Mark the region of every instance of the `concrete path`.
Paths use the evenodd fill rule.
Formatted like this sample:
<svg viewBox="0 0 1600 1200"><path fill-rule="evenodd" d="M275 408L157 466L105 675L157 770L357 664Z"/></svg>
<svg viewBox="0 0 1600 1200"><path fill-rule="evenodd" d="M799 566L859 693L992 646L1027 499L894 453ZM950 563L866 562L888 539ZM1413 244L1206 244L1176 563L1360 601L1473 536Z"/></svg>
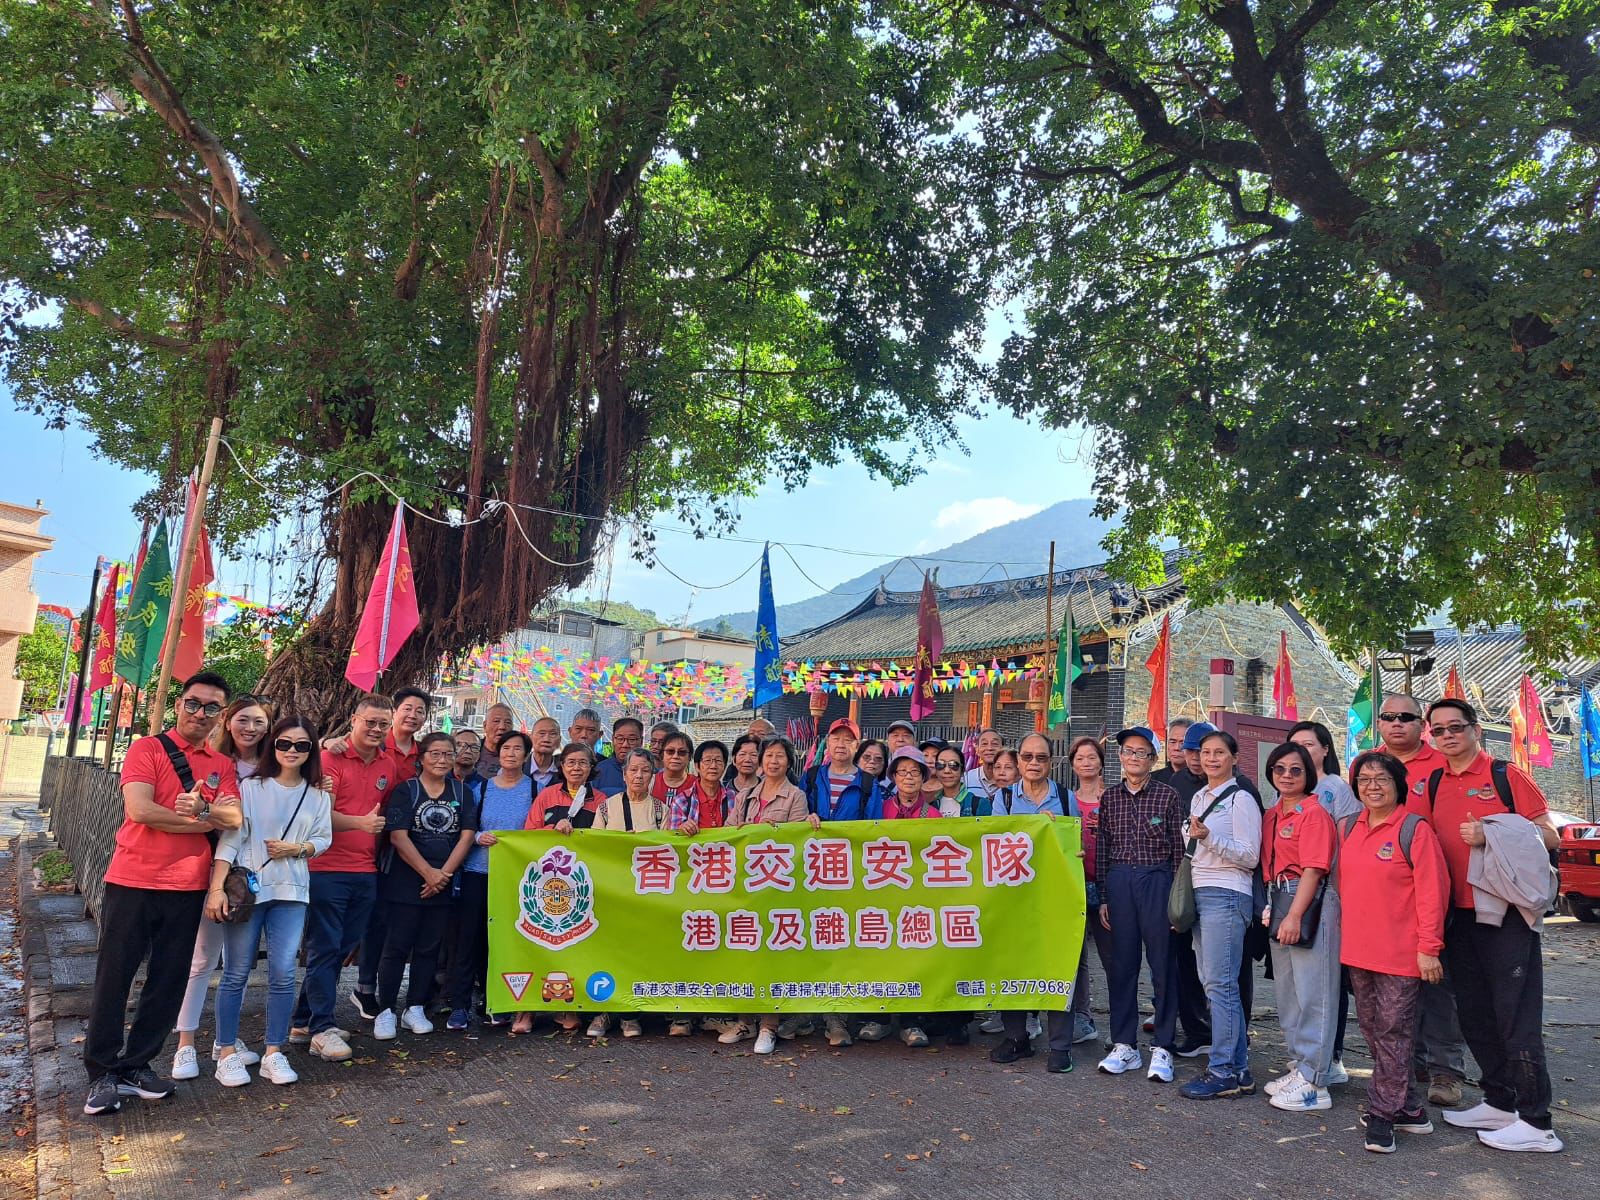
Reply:
<svg viewBox="0 0 1600 1200"><path fill-rule="evenodd" d="M1095 1074L1093 1047L1081 1047L1073 1075L1047 1076L1042 1056L1008 1069L987 1063L988 1037L971 1048L910 1050L895 1041L831 1051L819 1037L788 1043L766 1060L703 1036L592 1043L573 1035L436 1034L376 1044L347 1006L340 1013L359 1033L356 1062L335 1067L294 1054L302 1082L282 1089L260 1081L230 1092L205 1075L162 1104L129 1101L120 1115L96 1120L80 1115L84 1082L78 1050L94 962L94 934L71 895L39 895L23 880L22 895L39 1123L39 1196L166 1200L188 1194L350 1198L613 1196L633 1198L829 1197L1027 1200L1061 1197L1393 1197L1407 1193L1491 1200L1592 1195L1600 1157L1600 927L1554 922L1547 937L1547 1028L1565 1155L1513 1156L1491 1152L1456 1130L1405 1140L1393 1157L1363 1153L1358 1125L1361 1081L1337 1090L1334 1110L1306 1117L1279 1113L1261 1097L1204 1104L1182 1100L1172 1086ZM1258 1078L1270 1078L1282 1055L1269 984L1258 986L1253 1061ZM262 993L252 986L246 1001L245 1037L260 1040ZM1352 1018L1347 1063L1363 1075L1369 1063ZM47 843L36 837L22 844L20 864Z"/></svg>

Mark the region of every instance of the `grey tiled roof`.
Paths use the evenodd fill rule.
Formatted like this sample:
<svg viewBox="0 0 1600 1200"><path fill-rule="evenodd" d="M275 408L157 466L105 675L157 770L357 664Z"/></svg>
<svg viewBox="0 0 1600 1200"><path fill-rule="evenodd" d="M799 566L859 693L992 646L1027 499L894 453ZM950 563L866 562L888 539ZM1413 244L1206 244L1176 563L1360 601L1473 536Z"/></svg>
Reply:
<svg viewBox="0 0 1600 1200"><path fill-rule="evenodd" d="M1056 633L1046 623L1047 575L937 590L945 656L971 655L976 657L1017 647L1041 645L1053 641ZM880 590L842 617L781 642L784 658L800 660L881 660L912 656L917 642L918 591L886 592ZM1108 578L1100 565L1059 571L1055 575L1053 619L1059 628L1065 599L1070 595L1074 622L1081 634L1124 626L1151 611L1167 607L1184 593L1177 569L1178 554L1167 555L1167 580L1153 589L1137 589Z"/></svg>
<svg viewBox="0 0 1600 1200"><path fill-rule="evenodd" d="M1549 714L1558 715L1562 705L1551 702L1557 693L1566 691L1564 676L1593 685L1600 670L1600 662L1592 658L1572 658L1556 664L1553 671L1532 671L1527 657L1525 638L1519 627L1509 626L1465 632L1444 628L1434 630L1433 666L1428 673L1413 673L1413 691L1424 705L1442 697L1451 667L1458 664L1458 639L1460 672L1470 700L1487 710L1486 716L1498 722L1506 718L1523 674L1531 672ZM1382 685L1386 693L1404 690L1405 672L1382 668Z"/></svg>

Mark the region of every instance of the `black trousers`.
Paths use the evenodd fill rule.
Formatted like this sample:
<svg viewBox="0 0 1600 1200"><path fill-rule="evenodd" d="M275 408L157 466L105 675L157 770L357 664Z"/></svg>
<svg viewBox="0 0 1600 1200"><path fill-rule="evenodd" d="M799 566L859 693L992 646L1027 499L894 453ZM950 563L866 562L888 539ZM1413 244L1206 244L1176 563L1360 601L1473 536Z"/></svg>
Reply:
<svg viewBox="0 0 1600 1200"><path fill-rule="evenodd" d="M1101 887L1111 926L1111 962L1107 973L1112 1042L1138 1047L1138 988L1141 970L1141 952L1149 967L1155 1004L1154 1030L1150 1045L1172 1050L1177 1016L1176 966L1172 952L1173 938L1167 918L1167 903L1174 876L1170 866L1137 866L1121 864L1111 866ZM1066 1026L1070 1049L1070 1020ZM1052 1049L1056 1039L1051 1026Z"/></svg>
<svg viewBox="0 0 1600 1200"><path fill-rule="evenodd" d="M205 890L171 891L127 887L108 882L105 889L92 1007L84 1045L84 1065L91 1081L105 1074L144 1069L157 1056L176 1022L188 982L189 963L203 910ZM146 976L129 1030L124 1029L126 1006L135 976L148 959Z"/></svg>
<svg viewBox="0 0 1600 1200"><path fill-rule="evenodd" d="M460 876L460 893L453 907L455 937L450 943L450 965L447 994L453 1009L471 1009L475 982L485 976L487 964L487 874L462 870Z"/></svg>
<svg viewBox="0 0 1600 1200"><path fill-rule="evenodd" d="M1171 933L1171 952L1176 961L1177 985L1177 1020L1188 1040L1197 1044L1209 1044L1211 1037L1209 1006L1203 985L1200 980L1192 940L1192 931Z"/></svg>
<svg viewBox="0 0 1600 1200"><path fill-rule="evenodd" d="M378 971L377 996L380 1009L396 1009L401 983L408 961L411 969L407 995L408 1006L426 1006L432 998L435 982L435 973L449 912L449 905L426 905L390 900L385 906L387 911L387 935Z"/></svg>
<svg viewBox="0 0 1600 1200"><path fill-rule="evenodd" d="M1457 1010L1464 1039L1480 1067L1485 1100L1495 1108L1514 1112L1535 1128L1550 1129L1552 1092L1542 1038L1543 971L1540 939L1515 908L1509 909L1501 926L1477 924L1475 910L1452 908L1446 928L1444 956L1456 985Z"/></svg>

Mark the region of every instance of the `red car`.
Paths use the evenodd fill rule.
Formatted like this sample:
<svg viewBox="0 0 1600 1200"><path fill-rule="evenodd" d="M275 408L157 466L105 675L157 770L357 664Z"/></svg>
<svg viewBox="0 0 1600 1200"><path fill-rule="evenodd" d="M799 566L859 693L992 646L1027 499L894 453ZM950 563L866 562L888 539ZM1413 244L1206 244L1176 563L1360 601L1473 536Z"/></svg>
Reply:
<svg viewBox="0 0 1600 1200"><path fill-rule="evenodd" d="M1565 899L1569 910L1578 920L1585 922L1600 922L1600 824L1574 822L1562 826L1559 853L1560 892Z"/></svg>

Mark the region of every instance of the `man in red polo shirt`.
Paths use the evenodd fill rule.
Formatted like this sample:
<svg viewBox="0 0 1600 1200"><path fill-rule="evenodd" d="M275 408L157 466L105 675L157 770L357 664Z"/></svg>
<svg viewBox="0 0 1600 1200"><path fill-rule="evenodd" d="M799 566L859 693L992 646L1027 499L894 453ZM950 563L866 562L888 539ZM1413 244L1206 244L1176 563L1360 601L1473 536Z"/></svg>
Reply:
<svg viewBox="0 0 1600 1200"><path fill-rule="evenodd" d="M123 1095L162 1100L174 1087L148 1067L175 1025L188 979L188 962L200 922L213 861L209 833L241 825L234 763L206 743L230 695L227 681L213 672L200 672L185 682L177 695L175 726L161 735L137 739L129 749L120 778L125 816L106 875L94 993L82 1059L92 1084L83 1112L93 1116L119 1109ZM124 1018L131 985L142 964L147 974L130 1027L125 1033Z"/></svg>
<svg viewBox="0 0 1600 1200"><path fill-rule="evenodd" d="M1431 798L1431 823L1445 858L1450 880L1450 910L1445 931L1444 962L1458 983L1457 1002L1462 1032L1481 1069L1485 1100L1469 1110L1443 1112L1448 1124L1477 1130L1481 1143L1502 1150L1556 1152L1564 1147L1552 1128L1550 1109L1552 1094L1542 1037L1543 970L1539 935L1512 905L1499 926L1478 922L1468 867L1472 849L1486 844L1482 817L1507 812L1493 780L1494 759L1480 748L1481 735L1474 708L1463 700L1443 699L1429 706L1427 717L1434 742L1446 760ZM1507 764L1513 812L1536 824L1548 849L1560 841L1542 793L1526 771Z"/></svg>
<svg viewBox="0 0 1600 1200"><path fill-rule="evenodd" d="M402 764L383 748L393 717L393 703L383 695L368 695L358 703L342 751L323 755L324 782L333 797L333 845L310 863L310 897L304 933L306 971L292 1022L291 1042L309 1041L310 1053L329 1061L343 1061L352 1057L345 1033L334 1025L340 971L345 960L367 932L369 918L377 898L377 857L379 837L386 825L384 805L401 778Z"/></svg>
<svg viewBox="0 0 1600 1200"><path fill-rule="evenodd" d="M1429 1102L1449 1108L1462 1103L1466 1047L1459 1023L1452 981L1447 971L1443 982L1422 984L1418 1004L1419 1025L1414 1050L1414 1071L1417 1079L1426 1084ZM1384 697L1378 715L1377 724L1382 749L1400 761L1406 769L1408 792L1400 798L1401 809L1427 817L1429 812L1426 792L1429 776L1446 765L1443 753L1423 740L1424 720L1421 704L1413 697L1402 693Z"/></svg>

